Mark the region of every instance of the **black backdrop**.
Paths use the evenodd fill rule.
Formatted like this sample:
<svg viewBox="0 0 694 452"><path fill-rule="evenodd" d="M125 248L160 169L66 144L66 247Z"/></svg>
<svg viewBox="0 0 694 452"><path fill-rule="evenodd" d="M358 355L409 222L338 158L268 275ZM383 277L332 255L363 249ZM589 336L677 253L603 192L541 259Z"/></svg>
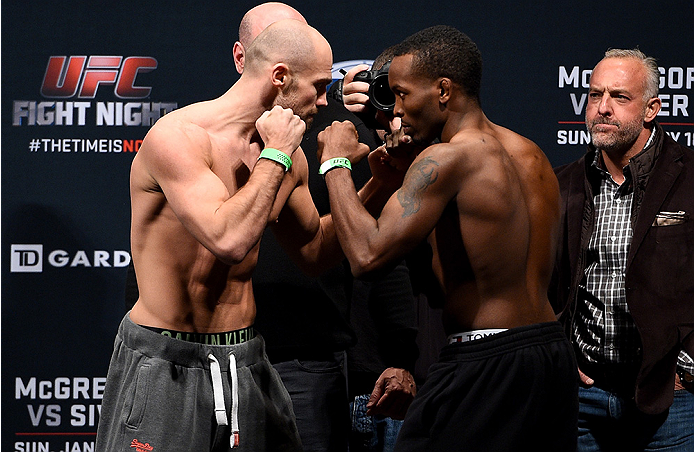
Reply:
<svg viewBox="0 0 694 452"><path fill-rule="evenodd" d="M151 122L168 110L222 94L237 78L232 59L232 47L241 15L258 1L224 1L198 2L2 2L2 392L2 451L92 451L98 412L115 330L124 312L124 279L129 257L129 211L128 176L130 163ZM608 47L637 47L658 59L663 73L661 88L665 106L659 119L680 143L691 146L694 139L694 49L694 6L690 0L675 2L616 1L608 2L522 2L449 0L445 1L353 2L290 1L332 44L335 63L373 58L385 47L422 28L442 23L458 27L479 44L484 60L482 103L489 118L536 141L556 166L581 156L587 137L583 121L585 85L589 71ZM60 79L51 78L49 63L72 68Z"/></svg>

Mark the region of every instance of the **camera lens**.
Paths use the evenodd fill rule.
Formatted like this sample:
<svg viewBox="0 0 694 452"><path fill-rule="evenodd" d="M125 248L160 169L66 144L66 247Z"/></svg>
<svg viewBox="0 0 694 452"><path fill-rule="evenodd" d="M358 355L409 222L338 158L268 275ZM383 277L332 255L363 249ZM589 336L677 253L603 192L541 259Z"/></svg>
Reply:
<svg viewBox="0 0 694 452"><path fill-rule="evenodd" d="M379 110L387 112L393 111L395 103L395 97L388 84L388 72L377 75L371 83L369 90L369 97L372 104Z"/></svg>

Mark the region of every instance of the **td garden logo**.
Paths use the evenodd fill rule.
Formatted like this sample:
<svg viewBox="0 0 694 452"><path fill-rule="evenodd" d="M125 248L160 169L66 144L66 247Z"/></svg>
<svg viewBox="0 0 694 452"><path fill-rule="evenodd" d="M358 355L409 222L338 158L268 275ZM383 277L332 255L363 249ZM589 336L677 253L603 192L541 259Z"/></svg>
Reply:
<svg viewBox="0 0 694 452"><path fill-rule="evenodd" d="M127 267L132 259L127 251L121 250L110 251L104 250L95 250L89 253L83 249L72 252L60 249L49 252L45 263L51 267L60 268L64 267L103 268L114 268ZM44 246L40 244L11 244L11 250L10 269L11 273L40 273L44 271Z"/></svg>

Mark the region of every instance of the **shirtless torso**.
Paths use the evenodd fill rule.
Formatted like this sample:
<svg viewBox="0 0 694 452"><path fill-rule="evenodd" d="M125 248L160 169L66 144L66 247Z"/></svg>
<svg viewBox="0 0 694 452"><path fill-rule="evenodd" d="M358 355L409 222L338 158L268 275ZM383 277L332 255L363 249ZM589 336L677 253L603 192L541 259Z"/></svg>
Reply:
<svg viewBox="0 0 694 452"><path fill-rule="evenodd" d="M434 230L435 256L439 277L446 294L444 309L444 326L448 333L485 328L509 328L556 320L546 295L553 260L559 215L558 187L549 162L535 144L506 129L489 123L482 131L464 132L457 135L450 142L458 156L452 170L459 175L459 190L454 200L448 204ZM437 150L433 148L429 158L439 159ZM479 145L490 147L480 152Z"/></svg>
<svg viewBox="0 0 694 452"><path fill-rule="evenodd" d="M260 238L267 225L276 223L284 207L288 210L281 228L294 238L287 251L294 257L316 259L339 249L335 239L332 247L329 233L321 233L321 222L307 188L308 166L300 144L306 125L319 107L326 104L326 86L331 80L332 55L329 45L318 32L297 21L268 27L268 35L283 33L308 49L296 49L290 58L274 48L279 37L261 35L253 44L258 47L266 45L265 54L247 62L247 68L239 81L220 98L190 105L161 118L149 132L132 164L131 175L131 243L140 296L131 313L131 320L140 325L201 333L227 331L251 326L255 316L255 305L252 292L251 275L256 265ZM293 163L288 173L279 162L258 158L263 148L274 148L292 157ZM291 73L286 67L293 64L295 68ZM298 58L311 59L293 63ZM291 89L283 87L290 81Z"/></svg>
<svg viewBox="0 0 694 452"><path fill-rule="evenodd" d="M203 115L210 109L191 106L189 110L183 109L162 119L151 132L133 163L131 172L132 222L131 234L132 252L138 279L140 298L131 312L131 318L138 324L178 330L204 332L237 329L250 325L255 315L255 307L251 287L251 274L256 265L259 243L255 244L241 261L232 263L222 261L197 238L177 216L161 186L153 176L150 166L150 146L165 146L180 133L207 145L203 148L179 147L176 152L190 154L186 157L205 165L222 182L226 197L232 197L247 183L261 149L259 143L235 139L230 140L216 134ZM299 151L293 154L293 170L283 178L266 223L275 220L297 182L298 176L305 165L303 154Z"/></svg>
<svg viewBox="0 0 694 452"><path fill-rule="evenodd" d="M407 252L423 239L430 238L435 252L434 267L446 296L444 307L444 326L448 333L489 328L510 328L556 320L547 297L559 220L559 197L558 184L548 160L539 148L529 140L488 120L477 104L455 94L447 94L447 116L443 116L439 107L440 86L411 73L411 54L393 59L388 79L396 97L395 114L401 117L403 126L398 133L408 136L416 143L431 143L437 136L441 142L427 147L417 155L407 172L402 185L387 203L377 219L360 208L350 193L346 179L335 169L326 176L331 198L331 209L340 241L355 274L359 275L377 270ZM358 150L348 124L335 124L319 136L323 161L333 157L350 155Z"/></svg>

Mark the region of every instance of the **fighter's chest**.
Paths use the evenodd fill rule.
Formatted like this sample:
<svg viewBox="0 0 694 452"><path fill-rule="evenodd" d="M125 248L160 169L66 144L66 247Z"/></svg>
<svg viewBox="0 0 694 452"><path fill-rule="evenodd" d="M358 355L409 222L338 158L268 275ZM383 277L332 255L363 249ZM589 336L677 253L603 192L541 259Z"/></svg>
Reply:
<svg viewBox="0 0 694 452"><path fill-rule="evenodd" d="M261 196L271 195L274 199L272 209L269 217L269 221L276 220L281 210L294 188L294 184L292 174L283 175L279 188L275 191L269 187L275 187L275 181L271 180L259 180L253 179L253 170L257 161L239 158L234 158L231 156L224 156L215 160L211 169L224 184L230 197L235 196L244 188L255 193L248 193L250 200L256 195Z"/></svg>

